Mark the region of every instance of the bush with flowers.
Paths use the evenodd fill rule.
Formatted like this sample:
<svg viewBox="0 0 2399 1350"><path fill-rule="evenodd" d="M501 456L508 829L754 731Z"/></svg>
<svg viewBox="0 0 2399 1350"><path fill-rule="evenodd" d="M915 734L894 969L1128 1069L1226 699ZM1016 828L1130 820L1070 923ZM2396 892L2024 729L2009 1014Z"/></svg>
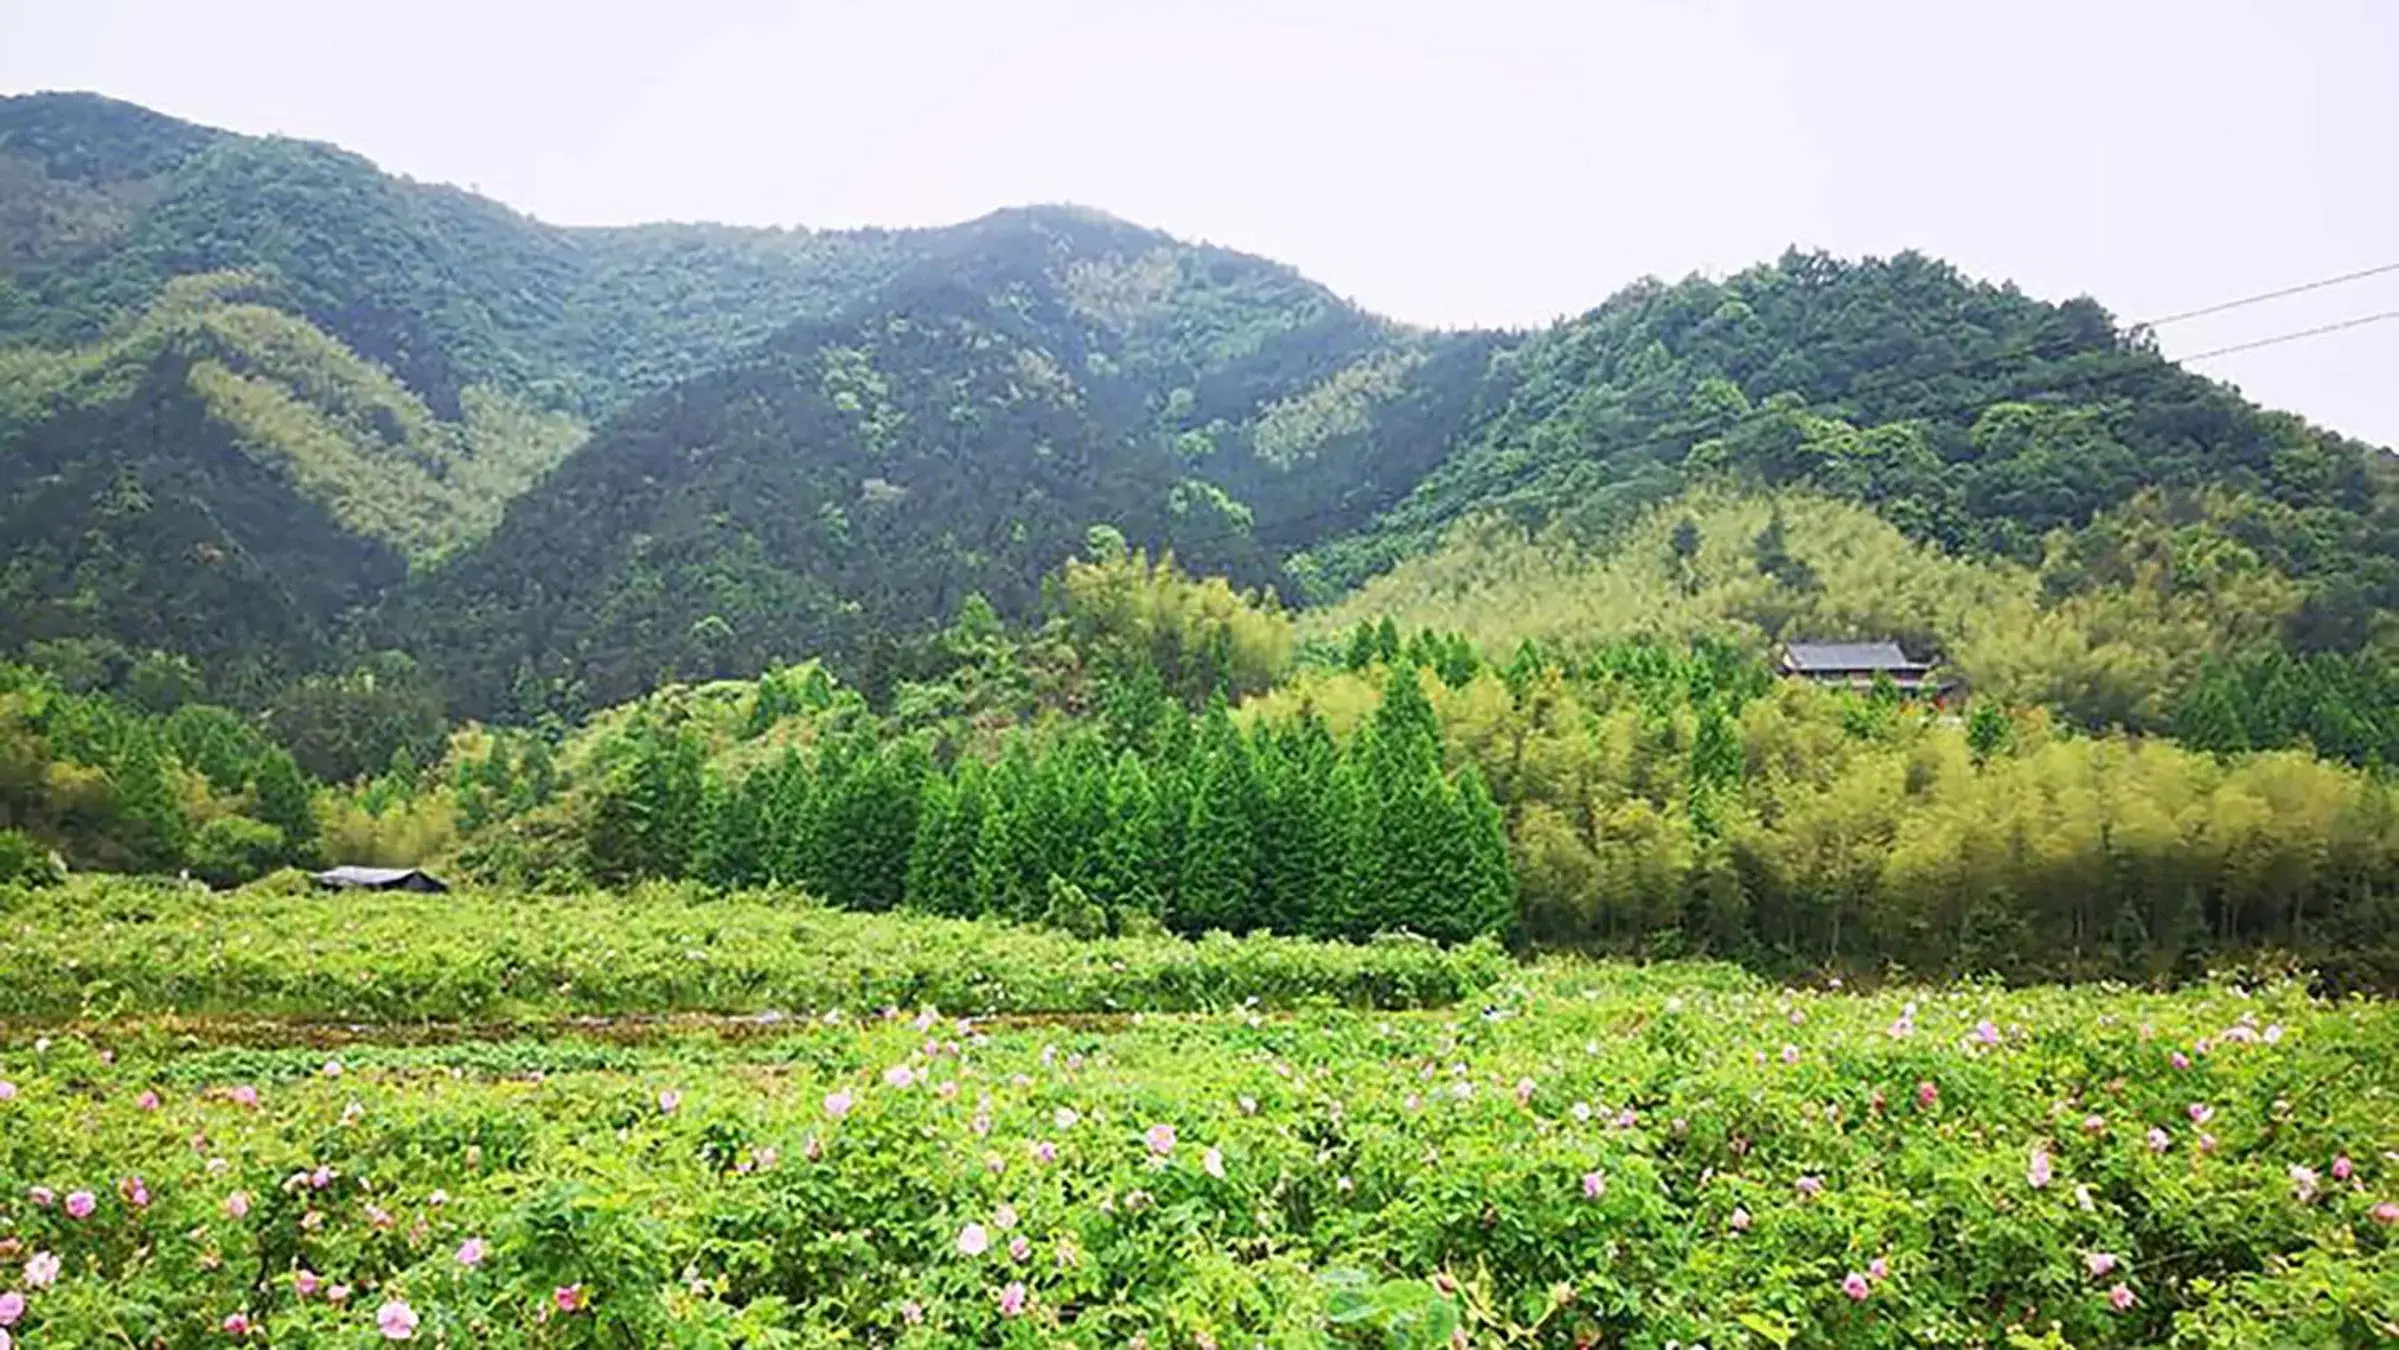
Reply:
<svg viewBox="0 0 2399 1350"><path fill-rule="evenodd" d="M1296 1010L1147 1015L1103 1025L973 1020L923 1007L810 1006L769 1037L678 1031L630 1045L560 1036L408 1044L394 1032L339 1047L210 1044L187 1024L134 1019L11 1033L0 1053L0 1333L19 1345L506 1346L1086 1345L2363 1346L2399 1333L2399 1011L2371 1001L2323 1002L2296 983L2152 992L1958 987L1863 994L1772 989L1729 970L1544 964L1452 1011Z"/></svg>
<svg viewBox="0 0 2399 1350"><path fill-rule="evenodd" d="M992 922L839 911L786 891L714 896L697 885L654 883L628 891L548 895L497 892L363 896L266 886L225 893L119 878L86 878L63 890L0 890L0 1017L60 1019L96 1011L279 1016L346 1021L493 1020L678 1012L757 1013L843 1003L928 1002L978 1013L1174 1011L1316 1003L1389 1008L1450 1004L1495 984L1515 967L1491 941L1446 948L1418 939L1352 944L1266 936L1081 940L1064 933Z"/></svg>

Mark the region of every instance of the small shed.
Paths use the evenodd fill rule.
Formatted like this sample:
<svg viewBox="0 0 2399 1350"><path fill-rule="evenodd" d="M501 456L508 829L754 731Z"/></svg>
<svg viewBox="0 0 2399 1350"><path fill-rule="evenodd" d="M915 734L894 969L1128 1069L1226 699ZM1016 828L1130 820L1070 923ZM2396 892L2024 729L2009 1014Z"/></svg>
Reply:
<svg viewBox="0 0 2399 1350"><path fill-rule="evenodd" d="M442 893L449 889L445 883L424 870L413 868L380 868L356 866L340 866L316 874L315 881L325 889L349 890L400 891L423 893Z"/></svg>
<svg viewBox="0 0 2399 1350"><path fill-rule="evenodd" d="M1894 640L1846 642L1795 641L1785 644L1778 661L1778 671L1785 676L1863 689L1871 686L1878 676L1887 676L1902 693L1939 695L1944 687L1935 679L1933 663L1911 660Z"/></svg>

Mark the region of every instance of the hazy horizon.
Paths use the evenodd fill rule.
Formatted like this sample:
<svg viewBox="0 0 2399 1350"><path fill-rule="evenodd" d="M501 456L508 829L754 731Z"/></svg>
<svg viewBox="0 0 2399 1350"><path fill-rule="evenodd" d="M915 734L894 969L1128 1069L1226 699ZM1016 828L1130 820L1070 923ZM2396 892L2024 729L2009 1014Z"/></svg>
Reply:
<svg viewBox="0 0 2399 1350"><path fill-rule="evenodd" d="M1855 257L1918 250L2047 300L2090 294L2128 324L2399 260L2399 215L2377 133L2399 122L2399 85L2377 73L2399 49L2399 9L2356 0L2278 7L2238 3L2017 6L2001 16L1882 3L1545 6L1192 5L696 5L664 15L633 6L479 6L436 0L406 13L255 0L200 11L143 0L52 6L4 1L13 40L0 55L0 90L84 89L230 130L333 142L409 178L464 186L553 224L614 225L673 220L828 229L944 225L1010 206L1064 202L1289 264L1376 313L1430 327L1532 326L1587 309L1641 276L1723 275L1799 246ZM2399 321L2207 360L2198 367L2275 406L2382 445L2399 445L2399 401L2385 392L2399 356ZM2399 272L2166 326L2159 342L2177 357L2399 309Z"/></svg>

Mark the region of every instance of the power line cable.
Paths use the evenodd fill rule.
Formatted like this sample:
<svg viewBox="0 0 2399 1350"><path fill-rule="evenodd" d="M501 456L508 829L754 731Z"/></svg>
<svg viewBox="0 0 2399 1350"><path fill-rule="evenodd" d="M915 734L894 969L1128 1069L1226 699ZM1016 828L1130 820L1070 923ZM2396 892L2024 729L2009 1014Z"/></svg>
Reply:
<svg viewBox="0 0 2399 1350"><path fill-rule="evenodd" d="M2399 318L2399 310L2388 310L2315 327L2225 346L2173 359L2180 364L2302 340Z"/></svg>
<svg viewBox="0 0 2399 1350"><path fill-rule="evenodd" d="M2190 319L2223 312L2282 298L2328 288L2399 271L2398 261L2209 305L2164 316L2133 325L2137 328L2154 328Z"/></svg>

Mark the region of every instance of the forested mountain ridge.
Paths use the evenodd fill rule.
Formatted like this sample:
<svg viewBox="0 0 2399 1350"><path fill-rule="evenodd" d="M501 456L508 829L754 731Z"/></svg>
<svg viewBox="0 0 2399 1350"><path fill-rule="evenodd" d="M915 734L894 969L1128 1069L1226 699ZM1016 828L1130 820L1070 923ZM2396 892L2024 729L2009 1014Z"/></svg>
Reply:
<svg viewBox="0 0 2399 1350"><path fill-rule="evenodd" d="M154 646L199 655L221 696L249 701L276 681L357 650L355 616L387 594L406 572L480 537L508 502L614 412L720 366L748 370L918 304L997 304L1067 363L1113 460L1122 449L1133 477L1178 460L1176 513L1234 511L1221 489L1264 503L1258 537L1278 552L1311 539L1319 500L1345 501L1352 524L1405 489L1446 438L1418 436L1408 456L1369 446L1363 401L1426 362L1473 362L1483 343L1415 335L1363 313L1287 268L1071 208L1021 208L946 229L825 233L698 226L554 228L462 191L394 178L334 146L217 132L89 94L0 98L0 507L27 523L0 594L9 646L70 643L76 664L114 663ZM986 586L1027 594L1052 554ZM156 509L137 530L110 504L130 492ZM629 657L634 669L672 664L654 645ZM1250 423L1263 423L1270 452L1248 454ZM915 371L922 380L973 379L963 368ZM1075 531L1117 509L1103 496ZM1230 539L1209 557L1256 551ZM920 617L874 608L878 622ZM396 641L433 658L417 635Z"/></svg>
<svg viewBox="0 0 2399 1350"><path fill-rule="evenodd" d="M2243 400L2235 390L2162 360L2144 331L2124 327L2088 298L2050 305L1915 254L1853 262L1798 251L1725 279L1636 283L1591 312L1528 337L1493 362L1477 418L1436 471L1370 529L1317 546L1299 564L1317 594L1327 598L1405 558L1429 551L1456 521L1497 510L1530 527L1559 521L1584 540L1601 540L1693 483L1806 484L1869 504L1913 535L1957 551L2037 561L2051 529L2078 529L2143 489L2221 487L2244 497L2249 517L2239 534L2294 572L2321 579L2326 642L2361 641L2367 614L2399 602L2388 455Z"/></svg>
<svg viewBox="0 0 2399 1350"><path fill-rule="evenodd" d="M174 276L239 268L273 281L276 302L390 371L444 418L459 418L468 387L487 385L593 422L639 393L702 370L804 315L828 313L895 269L917 234L879 231L837 233L676 225L583 229L550 226L460 189L390 177L359 156L322 143L217 132L92 94L38 94L0 99L0 218L9 224L0 254L0 337L54 343L89 340L144 305Z"/></svg>
<svg viewBox="0 0 2399 1350"><path fill-rule="evenodd" d="M980 593L1013 618L1039 606L1041 578L1098 526L1291 597L1324 602L1499 521L1604 562L1684 492L1722 501L1788 490L1851 501L1959 567L1987 566L2040 659L2014 659L2010 685L2137 727L2165 720L2200 658L2170 660L2172 684L2128 695L2158 664L2160 634L2188 631L2210 579L2239 575L2243 608L2205 655L2380 649L2399 601L2399 545L2387 457L2174 366L2092 300L2047 304L1914 254L1852 262L1797 252L1722 280L1641 281L1587 313L1533 333L1428 333L1376 318L1286 267L1071 207L1020 207L938 230L819 232L691 226L555 228L458 189L407 182L333 146L212 131L90 94L0 98L0 516L19 540L0 572L0 644L121 671L151 647L197 654L214 696L263 705L290 679L401 648L475 715L577 712L673 676L742 675L805 652L858 674ZM1742 603L1762 636L1858 609L1789 597ZM1730 541L1778 584L1805 581L1806 522L1786 542ZM1954 613L1935 637L1989 624ZM2079 673L2106 666L2106 695Z"/></svg>
<svg viewBox="0 0 2399 1350"><path fill-rule="evenodd" d="M663 678L744 675L802 649L856 662L871 644L938 626L972 593L1015 615L1034 609L1042 577L1101 524L1251 582L1274 577L1281 552L1323 526L1327 502L1288 484L1338 479L1359 524L1406 485L1376 486L1368 419L1335 410L1336 431L1292 427L1311 395L1361 378L1473 359L1483 341L1411 334L1365 316L1282 267L1186 245L1096 214L1040 209L1005 212L958 229L945 251L909 268L835 320L796 326L740 360L634 406L511 509L490 539L422 577L390 608L387 641L416 643L467 707L527 711L623 700Z"/></svg>

